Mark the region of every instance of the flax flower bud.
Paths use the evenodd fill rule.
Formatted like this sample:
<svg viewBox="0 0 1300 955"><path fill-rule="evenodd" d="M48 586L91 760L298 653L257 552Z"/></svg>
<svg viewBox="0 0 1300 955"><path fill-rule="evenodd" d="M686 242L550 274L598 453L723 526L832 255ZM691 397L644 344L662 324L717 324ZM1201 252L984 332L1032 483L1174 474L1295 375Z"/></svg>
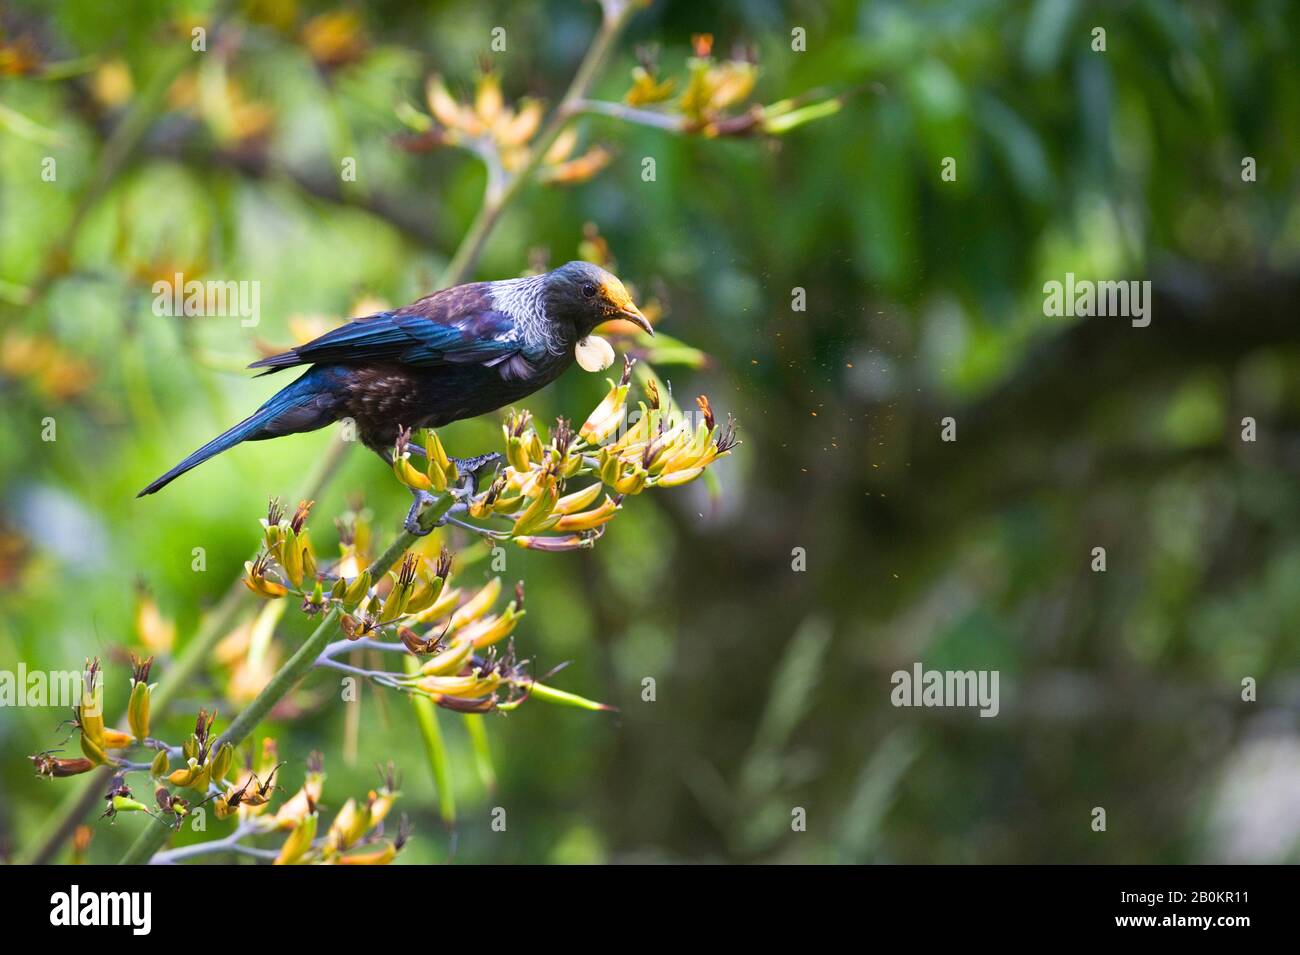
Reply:
<svg viewBox="0 0 1300 955"><path fill-rule="evenodd" d="M591 530L606 523L613 518L620 506L611 498L608 495L600 506L588 511L563 515L553 524L551 529L561 532ZM601 485L597 484L592 486L599 490Z"/></svg>
<svg viewBox="0 0 1300 955"><path fill-rule="evenodd" d="M516 520L510 532L515 535L528 534L544 528L559 499L558 480L551 475L533 500Z"/></svg>
<svg viewBox="0 0 1300 955"><path fill-rule="evenodd" d="M154 779L168 775L170 768L170 759L167 749L159 749L151 763L150 774Z"/></svg>
<svg viewBox="0 0 1300 955"><path fill-rule="evenodd" d="M350 607L356 607L369 591L372 581L369 570L365 570L356 576L345 588L342 599L345 606Z"/></svg>
<svg viewBox="0 0 1300 955"><path fill-rule="evenodd" d="M274 865L287 865L302 862L310 851L317 830L318 814L313 810L297 824L281 848L280 852L274 861Z"/></svg>
<svg viewBox="0 0 1300 955"><path fill-rule="evenodd" d="M87 667L83 674L81 697L77 710L77 725L81 732L81 747L84 755L99 765L107 761L104 719L102 713L102 690L99 677L100 672L98 657L87 661Z"/></svg>
<svg viewBox="0 0 1300 955"><path fill-rule="evenodd" d="M267 576L271 554L265 551L254 560L245 564L246 575L242 579L245 586L258 595L272 599L282 597L288 592L286 587L281 583Z"/></svg>
<svg viewBox="0 0 1300 955"><path fill-rule="evenodd" d="M623 419L623 413L629 388L630 362L626 367L623 378L618 384L607 378L610 388L605 397L580 428L579 435L587 444L599 444L615 432Z"/></svg>
<svg viewBox="0 0 1300 955"><path fill-rule="evenodd" d="M150 695L157 684L149 684L148 679L154 657L141 660L132 655L133 673L130 696L128 703L128 723L136 740L142 741L149 736L150 724Z"/></svg>
<svg viewBox="0 0 1300 955"><path fill-rule="evenodd" d="M403 613L415 589L417 573L420 561L419 555L409 553L404 556L398 572L389 575L393 578L393 586L384 602L378 618L380 624L389 622Z"/></svg>
<svg viewBox="0 0 1300 955"><path fill-rule="evenodd" d="M454 613L448 626L449 632L454 632L486 613L496 601L501 591L501 581L499 577L495 577Z"/></svg>
<svg viewBox="0 0 1300 955"><path fill-rule="evenodd" d="M456 465L450 459L437 433L432 429L427 429L424 433L424 443L428 468L428 474L434 490L443 492L456 483L459 477Z"/></svg>
<svg viewBox="0 0 1300 955"><path fill-rule="evenodd" d="M385 820L395 800L399 794L399 783L395 765L390 761L385 769L381 769L382 783L378 792L372 791L369 795L369 803L370 823L372 827L379 825Z"/></svg>
<svg viewBox="0 0 1300 955"><path fill-rule="evenodd" d="M420 671L421 675L444 675L457 672L469 661L475 648L472 640L457 637L448 648L433 656L421 666Z"/></svg>
<svg viewBox="0 0 1300 955"><path fill-rule="evenodd" d="M433 479L410 464L410 452L403 451L394 455L392 467L395 475L399 482L410 488L420 491L432 491L435 487ZM438 490L445 490L444 486Z"/></svg>
<svg viewBox="0 0 1300 955"><path fill-rule="evenodd" d="M594 503L602 489L602 485L597 482L583 489L560 498L554 509L554 514L567 515L580 511Z"/></svg>
<svg viewBox="0 0 1300 955"><path fill-rule="evenodd" d="M224 779L229 771L233 758L234 748L230 742L225 742L218 748L211 761L211 778L213 782L220 784Z"/></svg>
<svg viewBox="0 0 1300 955"><path fill-rule="evenodd" d="M458 639L470 642L475 649L483 649L502 640L513 632L525 611L518 609L513 601L502 614L486 617L466 626L458 635Z"/></svg>
<svg viewBox="0 0 1300 955"><path fill-rule="evenodd" d="M172 772L167 778L172 785L193 789L201 792L206 792L211 776L210 764L205 763L201 766L195 757L189 757L185 766Z"/></svg>
<svg viewBox="0 0 1300 955"><path fill-rule="evenodd" d="M593 544L593 537L576 534L571 534L564 536L528 535L512 538L513 542L522 548L551 553L558 553L590 548Z"/></svg>

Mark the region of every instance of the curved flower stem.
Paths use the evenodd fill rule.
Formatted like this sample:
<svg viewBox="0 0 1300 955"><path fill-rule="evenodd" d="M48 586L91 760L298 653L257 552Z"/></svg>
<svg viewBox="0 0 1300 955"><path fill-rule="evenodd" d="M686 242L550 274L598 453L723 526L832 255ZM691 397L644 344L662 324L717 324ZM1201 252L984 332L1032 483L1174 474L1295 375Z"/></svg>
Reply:
<svg viewBox="0 0 1300 955"><path fill-rule="evenodd" d="M150 864L172 864L194 857L231 851L263 859L274 860L278 854L275 850L262 849L241 845L240 840L259 831L256 827L244 825L239 827L227 837L159 853L150 860Z"/></svg>
<svg viewBox="0 0 1300 955"><path fill-rule="evenodd" d="M385 671L369 670L344 663L323 655L314 662L314 667L332 669L365 679L386 687L397 690L403 689L396 681L402 675Z"/></svg>
<svg viewBox="0 0 1300 955"><path fill-rule="evenodd" d="M360 650L372 650L396 652L405 654L409 652L403 643L386 641L367 638L362 638L355 640L343 639L329 644L322 652L317 662L319 663L326 659L331 659L337 654L345 651Z"/></svg>
<svg viewBox="0 0 1300 955"><path fill-rule="evenodd" d="M679 134L687 131L686 119L682 116L631 107L621 103L598 100L583 99L574 103L571 108L574 115L581 114L606 116L630 123Z"/></svg>
<svg viewBox="0 0 1300 955"><path fill-rule="evenodd" d="M493 175L491 164L483 203L457 251L442 274L438 284L444 288L464 282L472 270L501 214L536 171L545 155L570 121L582 112L580 108L596 76L605 63L634 10L635 4L630 0L603 0L601 25L563 98L530 148L524 164L514 173L504 177Z"/></svg>

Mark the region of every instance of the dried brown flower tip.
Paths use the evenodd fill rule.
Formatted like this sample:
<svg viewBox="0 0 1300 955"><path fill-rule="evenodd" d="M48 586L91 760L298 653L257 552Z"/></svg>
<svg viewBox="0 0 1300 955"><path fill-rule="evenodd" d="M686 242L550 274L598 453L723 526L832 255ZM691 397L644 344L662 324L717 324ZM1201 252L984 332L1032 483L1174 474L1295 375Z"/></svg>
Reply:
<svg viewBox="0 0 1300 955"><path fill-rule="evenodd" d="M448 548L443 546L440 551L435 569L435 576L444 580L450 575L452 566L452 555Z"/></svg>
<svg viewBox="0 0 1300 955"><path fill-rule="evenodd" d="M524 410L516 412L512 409L507 416L505 424L508 436L513 437L522 437L531 422L531 412Z"/></svg>
<svg viewBox="0 0 1300 955"><path fill-rule="evenodd" d="M410 587L414 582L421 558L418 554L407 552L401 562L395 588L403 588Z"/></svg>
<svg viewBox="0 0 1300 955"><path fill-rule="evenodd" d="M132 792L127 783L124 776L118 775L111 780L109 789L105 794L104 799L110 799L116 796L121 796L128 797L132 796Z"/></svg>
<svg viewBox="0 0 1300 955"><path fill-rule="evenodd" d="M295 534L300 534L310 511L316 501L301 500L298 505L291 521L291 528Z"/></svg>
<svg viewBox="0 0 1300 955"><path fill-rule="evenodd" d="M375 618L367 613L361 613L356 615L344 613L340 619L340 627L347 639L356 640L369 636L377 631Z"/></svg>
<svg viewBox="0 0 1300 955"><path fill-rule="evenodd" d="M717 435L715 442L718 454L725 454L734 448L738 444L736 422L733 415L728 414L727 422Z"/></svg>
<svg viewBox="0 0 1300 955"><path fill-rule="evenodd" d="M154 657L150 656L142 660L134 654L130 654L130 658L133 670L132 680L133 684L138 683L147 684L151 669L154 661Z"/></svg>
<svg viewBox="0 0 1300 955"><path fill-rule="evenodd" d="M660 407L660 396L657 384L653 379L647 379L644 384L644 389L647 399L648 406L652 410L658 410Z"/></svg>
<svg viewBox="0 0 1300 955"><path fill-rule="evenodd" d="M704 416L706 426L711 432L715 424L715 417L708 399L706 395L701 395L696 398L696 404L700 409Z"/></svg>
<svg viewBox="0 0 1300 955"><path fill-rule="evenodd" d="M375 766L381 778L381 789L387 793L396 793L400 788L401 778L394 762L390 759L385 766Z"/></svg>
<svg viewBox="0 0 1300 955"><path fill-rule="evenodd" d="M100 659L96 657L89 661L83 674L83 683L86 694L91 695L95 693L98 682L98 678L100 666Z"/></svg>
<svg viewBox="0 0 1300 955"><path fill-rule="evenodd" d="M559 417L556 422L552 437L555 449L561 457L566 455L576 435L568 419Z"/></svg>
<svg viewBox="0 0 1300 955"><path fill-rule="evenodd" d="M87 772L95 768L97 764L88 758L82 757L68 759L55 757L50 752L40 752L29 757L36 769L37 775L49 778L64 778Z"/></svg>
<svg viewBox="0 0 1300 955"><path fill-rule="evenodd" d="M398 832L394 844L395 850L400 851L410 840L412 836L414 828L407 814L403 813L399 821Z"/></svg>
<svg viewBox="0 0 1300 955"><path fill-rule="evenodd" d="M397 633L399 638L411 654L429 654L437 652L442 648L442 636L422 638L413 630L407 627L399 627Z"/></svg>
<svg viewBox="0 0 1300 955"><path fill-rule="evenodd" d="M355 543L356 535L356 528L355 515L337 517L334 521L338 536L340 545L346 547Z"/></svg>

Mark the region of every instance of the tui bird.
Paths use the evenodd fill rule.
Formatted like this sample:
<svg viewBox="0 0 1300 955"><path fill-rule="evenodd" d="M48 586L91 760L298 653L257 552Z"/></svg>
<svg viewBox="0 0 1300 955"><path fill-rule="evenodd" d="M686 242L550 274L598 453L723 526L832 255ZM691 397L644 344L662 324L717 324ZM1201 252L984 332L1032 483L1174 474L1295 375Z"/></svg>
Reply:
<svg viewBox="0 0 1300 955"><path fill-rule="evenodd" d="M598 324L617 317L633 321L651 335L654 331L618 277L588 262L574 261L538 276L462 285L439 291L404 307L355 320L292 350L253 362L249 368L265 368L268 375L293 366L312 365L306 373L270 398L252 415L201 447L139 492L138 497L154 493L185 472L237 444L315 430L346 417L355 421L362 442L387 460L402 428L436 427L492 411L530 395L558 378L574 362L575 350ZM476 469L495 454L466 462L471 493ZM413 516L421 504L418 493Z"/></svg>

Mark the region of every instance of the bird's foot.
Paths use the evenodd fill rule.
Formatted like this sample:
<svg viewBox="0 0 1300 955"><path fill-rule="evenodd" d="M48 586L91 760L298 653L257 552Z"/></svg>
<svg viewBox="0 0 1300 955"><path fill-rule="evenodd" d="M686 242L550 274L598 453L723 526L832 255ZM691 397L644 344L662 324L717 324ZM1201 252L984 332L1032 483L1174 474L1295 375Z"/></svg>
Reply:
<svg viewBox="0 0 1300 955"><path fill-rule="evenodd" d="M486 469L498 467L503 459L500 453L493 452L486 454L464 459L452 458L460 478L460 485L451 492L463 507L477 492L478 474ZM437 496L427 491L411 489L414 500L403 524L405 530L415 536L426 536L436 527L446 522L446 515L427 529L420 524L419 518L423 508L436 500ZM410 450L417 450L415 445L407 445Z"/></svg>
<svg viewBox="0 0 1300 955"><path fill-rule="evenodd" d="M404 529L409 533L418 537L426 536L433 531L433 527L423 528L420 523L419 517L423 507L434 502L436 496L426 491L412 489L414 500L404 521Z"/></svg>
<svg viewBox="0 0 1300 955"><path fill-rule="evenodd" d="M495 467L499 466L503 459L502 455L498 452L492 452L468 458L453 458L449 459L456 465L458 472L462 475L471 474L476 477L479 472L490 466Z"/></svg>
<svg viewBox="0 0 1300 955"><path fill-rule="evenodd" d="M459 498L465 503L477 493L478 477L479 473L490 468L495 469L499 467L503 460L502 455L496 451L469 458L451 458L461 479Z"/></svg>

